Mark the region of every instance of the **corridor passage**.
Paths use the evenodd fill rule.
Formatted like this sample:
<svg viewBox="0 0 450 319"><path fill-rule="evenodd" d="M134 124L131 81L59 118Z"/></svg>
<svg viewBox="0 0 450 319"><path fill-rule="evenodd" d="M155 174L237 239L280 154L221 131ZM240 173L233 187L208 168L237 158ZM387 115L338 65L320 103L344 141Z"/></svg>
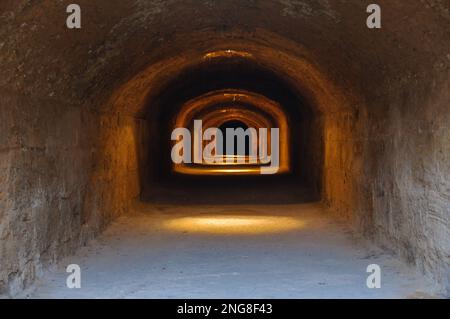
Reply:
<svg viewBox="0 0 450 319"><path fill-rule="evenodd" d="M345 224L330 218L320 204L213 206L137 205L134 214L120 218L102 235L74 256L64 259L57 268L45 275L35 290L24 295L35 298L425 298L436 297L433 285L415 271L387 253L356 236ZM81 266L81 289L67 289L65 267L73 262ZM369 274L365 271L369 264L379 264L382 271L381 288L369 289L365 283Z"/></svg>
<svg viewBox="0 0 450 319"><path fill-rule="evenodd" d="M0 298L156 298L272 298L450 298L450 0L25 0L0 0Z"/></svg>

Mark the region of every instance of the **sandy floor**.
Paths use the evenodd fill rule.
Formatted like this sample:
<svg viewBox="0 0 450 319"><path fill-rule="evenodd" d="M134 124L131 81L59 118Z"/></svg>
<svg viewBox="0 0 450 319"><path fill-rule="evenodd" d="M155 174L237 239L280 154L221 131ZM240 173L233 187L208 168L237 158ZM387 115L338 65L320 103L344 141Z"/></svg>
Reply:
<svg viewBox="0 0 450 319"><path fill-rule="evenodd" d="M135 214L118 219L99 239L79 251L77 255L65 259L57 268L46 274L33 291L22 297L43 298L403 298L427 297L433 295L432 285L397 259L356 238L346 226L328 217L319 204L245 206L141 206ZM382 270L382 288L369 290L366 285L366 267L370 264L379 264ZM81 289L67 289L65 266L73 263L79 264L81 268Z"/></svg>

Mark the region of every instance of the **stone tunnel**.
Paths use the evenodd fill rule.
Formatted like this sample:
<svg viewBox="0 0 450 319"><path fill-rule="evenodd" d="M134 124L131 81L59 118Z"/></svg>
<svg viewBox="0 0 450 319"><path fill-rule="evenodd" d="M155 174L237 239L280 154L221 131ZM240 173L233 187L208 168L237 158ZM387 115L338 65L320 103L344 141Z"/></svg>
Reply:
<svg viewBox="0 0 450 319"><path fill-rule="evenodd" d="M207 296L244 297L363 297L450 296L450 3L446 0L376 1L381 9L381 28L367 28L367 6L375 1L308 0L245 0L215 1L76 0L81 10L81 28L67 28L69 1L1 0L0 11L0 295L15 297L28 292L30 297L203 297ZM194 120L201 120L204 128L279 128L279 168L275 174L258 174L265 164L217 165L210 163L179 164L171 161L172 130L181 126L193 131ZM383 276L383 289L364 289L368 264L380 264ZM80 264L84 289L66 289L67 264ZM249 139L241 150L243 159L262 146ZM203 285L193 283L191 278L201 278ZM194 156L204 141L191 150Z"/></svg>

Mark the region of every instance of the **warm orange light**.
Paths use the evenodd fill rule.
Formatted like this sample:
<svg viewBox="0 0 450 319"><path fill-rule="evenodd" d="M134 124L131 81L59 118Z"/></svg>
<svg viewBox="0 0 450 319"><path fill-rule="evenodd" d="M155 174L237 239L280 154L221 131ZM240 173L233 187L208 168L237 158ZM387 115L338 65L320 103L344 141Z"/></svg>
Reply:
<svg viewBox="0 0 450 319"><path fill-rule="evenodd" d="M252 56L252 54L247 52L228 49L229 50L223 50L206 53L204 56L205 59L208 59L222 57L236 57L251 58Z"/></svg>
<svg viewBox="0 0 450 319"><path fill-rule="evenodd" d="M194 163L173 163L173 171L180 174L199 175L243 175L272 174L285 174L291 171L289 142L290 140L287 117L282 108L278 103L256 93L242 90L230 89L225 89L207 93L186 102L181 108L175 118L174 128L187 128L192 131L195 120L201 120L203 130L213 127L217 127L229 120L238 120L242 122L248 127L254 128L259 133L260 128L268 128L266 148L270 154L272 145L271 128L279 128L279 162L276 169L267 174L266 161L259 159L254 163L249 158L242 163L236 162L213 163L204 160L202 151L208 142L203 140L198 145L192 144L191 154L197 154L203 161ZM258 145L252 144L252 149L257 149ZM260 142L256 137L254 143ZM174 140L174 145L179 142Z"/></svg>
<svg viewBox="0 0 450 319"><path fill-rule="evenodd" d="M244 168L228 168L224 169L223 167L219 168L214 168L213 165L209 166L205 165L192 166L184 165L179 165L176 172L181 174L200 175L225 175L229 174L238 175L261 175L261 166L257 165L253 166L249 165Z"/></svg>
<svg viewBox="0 0 450 319"><path fill-rule="evenodd" d="M206 215L204 216L186 217L176 218L165 222L165 227L170 230L182 232L203 233L208 234L231 235L241 234L242 235L251 235L269 233L277 233L291 231L301 228L305 223L297 218L287 217L240 215Z"/></svg>

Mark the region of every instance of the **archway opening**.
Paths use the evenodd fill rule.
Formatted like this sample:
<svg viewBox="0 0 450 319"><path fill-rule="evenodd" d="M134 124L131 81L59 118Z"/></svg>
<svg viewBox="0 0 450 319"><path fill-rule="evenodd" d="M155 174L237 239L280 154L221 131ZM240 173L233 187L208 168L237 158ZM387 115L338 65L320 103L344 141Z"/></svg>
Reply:
<svg viewBox="0 0 450 319"><path fill-rule="evenodd" d="M245 156L250 156L250 136L245 136L245 144L243 149L238 147L239 140L237 136L233 136L234 140L232 144L235 146L231 153L226 147L227 143L227 138L229 134L227 134L227 129L234 131L238 129L244 131L246 131L249 127L243 122L239 120L229 120L220 125L219 129L222 133L223 137L223 143L224 147L222 149L222 154L230 155Z"/></svg>
<svg viewBox="0 0 450 319"><path fill-rule="evenodd" d="M148 159L142 166L142 201L163 201L176 200L205 203L230 202L239 203L284 202L282 203L311 201L320 199L322 176L322 126L320 116L316 106L308 104L301 93L293 85L288 76L265 66L245 56L222 56L212 59L208 57L201 60L196 64L185 67L177 73L148 100L145 115L148 125L150 138L144 141ZM274 174L262 174L262 163L252 167L209 166L192 163L181 167L175 166L171 157L173 145L171 138L174 128L188 128L191 133L194 120L201 120L205 127L218 127L224 132L228 129L267 128L270 141L271 128L279 128L279 170L274 170ZM242 156L248 157L252 150L251 142L247 136ZM236 155L239 151L236 142L233 150Z"/></svg>

